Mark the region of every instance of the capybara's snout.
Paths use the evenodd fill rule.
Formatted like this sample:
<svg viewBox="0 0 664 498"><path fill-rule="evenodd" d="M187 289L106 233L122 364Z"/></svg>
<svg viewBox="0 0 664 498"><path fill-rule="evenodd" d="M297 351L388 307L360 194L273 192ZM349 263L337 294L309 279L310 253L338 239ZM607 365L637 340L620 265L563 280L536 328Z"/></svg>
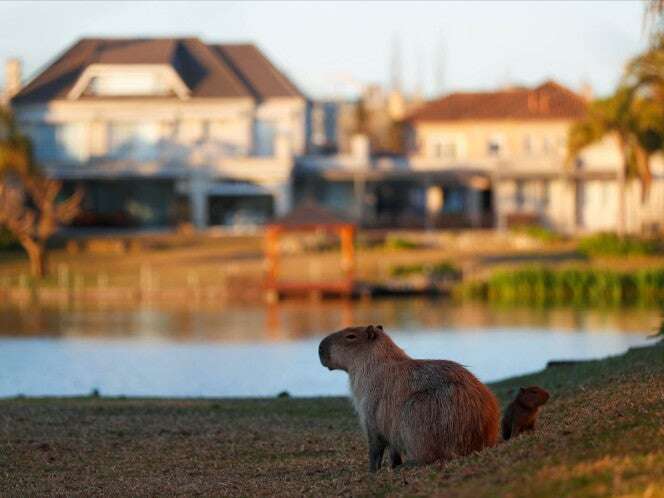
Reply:
<svg viewBox="0 0 664 498"><path fill-rule="evenodd" d="M321 342L318 349L319 357L322 365L330 369L329 363L330 359L330 347L329 338L324 338Z"/></svg>

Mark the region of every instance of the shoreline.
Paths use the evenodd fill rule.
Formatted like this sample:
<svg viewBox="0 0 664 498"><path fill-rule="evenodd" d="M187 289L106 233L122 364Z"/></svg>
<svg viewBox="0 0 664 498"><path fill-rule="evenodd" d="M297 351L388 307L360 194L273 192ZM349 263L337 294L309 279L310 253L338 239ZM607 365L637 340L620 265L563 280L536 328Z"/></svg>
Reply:
<svg viewBox="0 0 664 498"><path fill-rule="evenodd" d="M442 464L381 471L374 476L366 473L366 447L348 398L188 399L29 398L0 400L0 488L5 496L94 496L125 495L140 496L187 495L213 496L374 495L406 496L441 495L462 498L487 498L496 496L557 498L561 496L590 497L613 496L664 496L664 450L661 446L661 422L664 418L664 342L660 341L648 347L634 348L622 355L555 367L489 384L504 407L520 385L541 385L553 394L544 408L536 431L473 455Z"/></svg>

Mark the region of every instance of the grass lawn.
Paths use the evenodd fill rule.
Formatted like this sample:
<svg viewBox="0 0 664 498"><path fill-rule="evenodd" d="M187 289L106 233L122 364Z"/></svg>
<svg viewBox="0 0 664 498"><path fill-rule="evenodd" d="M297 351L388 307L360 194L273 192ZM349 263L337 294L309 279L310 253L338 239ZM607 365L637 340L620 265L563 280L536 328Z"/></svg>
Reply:
<svg viewBox="0 0 664 498"><path fill-rule="evenodd" d="M620 357L546 369L541 372L496 383L491 386L505 404L512 390L522 385L538 384L552 391L552 397L542 413L538 430L474 455L444 464L367 474L366 447L347 398L224 400L96 399L0 399L0 496L136 496L375 495L470 497L597 497L612 496L664 498L664 343L655 346L633 350Z"/></svg>

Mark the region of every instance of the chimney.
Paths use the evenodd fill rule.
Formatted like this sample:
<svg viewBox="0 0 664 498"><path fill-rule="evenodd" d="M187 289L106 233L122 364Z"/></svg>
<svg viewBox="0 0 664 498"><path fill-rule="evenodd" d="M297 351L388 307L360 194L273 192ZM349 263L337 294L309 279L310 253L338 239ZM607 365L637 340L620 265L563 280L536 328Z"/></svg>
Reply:
<svg viewBox="0 0 664 498"><path fill-rule="evenodd" d="M579 92L580 96L587 102L591 102L594 97L593 93L594 94L592 86L589 82L584 82L581 86Z"/></svg>
<svg viewBox="0 0 664 498"><path fill-rule="evenodd" d="M7 100L11 99L15 95L21 90L22 68L20 60L16 58L9 58L5 64L5 84L4 95Z"/></svg>

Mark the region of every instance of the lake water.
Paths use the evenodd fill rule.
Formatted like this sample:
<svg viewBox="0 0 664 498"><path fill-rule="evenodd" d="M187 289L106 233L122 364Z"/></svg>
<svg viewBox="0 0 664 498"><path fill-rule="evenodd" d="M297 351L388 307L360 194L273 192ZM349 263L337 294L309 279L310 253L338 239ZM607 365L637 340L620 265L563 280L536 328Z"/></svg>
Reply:
<svg viewBox="0 0 664 498"><path fill-rule="evenodd" d="M645 344L660 318L657 310L496 309L477 304L456 306L444 300L400 299L348 303L330 302L291 302L274 306L236 306L225 308L188 308L186 303L166 309L150 308L77 307L67 308L0 307L0 396L81 395L97 389L104 395L187 397L272 396L285 390L296 396L342 395L347 392L347 375L342 372L330 372L321 366L316 353L321 337L348 324L380 323L411 356L422 358L443 358L461 362L485 382L542 369L548 360L598 358L623 352L631 346Z"/></svg>

